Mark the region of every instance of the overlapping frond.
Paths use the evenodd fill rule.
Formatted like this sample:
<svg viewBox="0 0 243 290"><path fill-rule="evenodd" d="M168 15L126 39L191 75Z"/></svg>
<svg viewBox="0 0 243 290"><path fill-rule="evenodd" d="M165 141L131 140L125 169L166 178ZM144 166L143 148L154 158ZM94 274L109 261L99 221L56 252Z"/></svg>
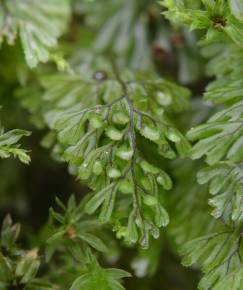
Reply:
<svg viewBox="0 0 243 290"><path fill-rule="evenodd" d="M87 290L91 289L98 290L123 290L125 289L120 283L121 278L130 277L129 273L123 270L112 268L104 269L97 265L94 265L91 272L82 275L76 279L70 289L71 290L77 290L82 289Z"/></svg>
<svg viewBox="0 0 243 290"><path fill-rule="evenodd" d="M44 278L38 278L37 274L39 270L40 266L40 257L38 253L38 249L36 248L29 250L25 250L17 248L16 242L19 236L20 232L20 224L13 224L11 218L8 214L3 222L1 232L0 247L1 245L0 256L0 289L22 288L30 290L49 290L53 289L53 285Z"/></svg>
<svg viewBox="0 0 243 290"><path fill-rule="evenodd" d="M170 224L168 228L169 234L175 241L177 248L179 247L188 241L210 233L214 230L218 230L222 225L215 220L210 215L210 208L207 201L208 191L207 186L198 186L196 178L197 171L200 167L201 163L192 162L191 160L186 162L176 162L174 166L176 174L176 185L172 193L169 198L169 205L171 220Z"/></svg>
<svg viewBox="0 0 243 290"><path fill-rule="evenodd" d="M21 1L15 0L7 1L5 0L0 2L0 43L6 39L8 44L13 45L18 35L20 37L26 60L29 67L35 67L40 62L46 62L50 56L50 50L57 45L57 39L63 32L66 26L68 19L70 10L69 7L70 4L68 0L46 0L42 1L28 0Z"/></svg>
<svg viewBox="0 0 243 290"><path fill-rule="evenodd" d="M46 89L44 99L49 102L50 110L44 115L51 129L57 132L58 138L64 149L63 157L72 167L77 176L82 180L86 180L94 191L86 205L86 212L92 213L99 209L101 221L105 222L113 220L119 236L124 236L128 242L135 242L139 239L146 248L150 231L155 238L159 233L158 228L167 225L169 221L168 214L160 202L160 195L161 187L167 190L171 188L172 182L167 173L144 158L138 147L138 138L142 138L151 144L163 158L173 159L176 155L186 156L190 147L183 135L179 132L169 120L165 111L177 111L185 108L189 94L187 90L180 87L169 81L163 80L147 80L142 77L131 72L123 72L125 73L97 71L92 78L86 78L82 75L67 75L55 76L43 79L43 84Z"/></svg>
<svg viewBox="0 0 243 290"><path fill-rule="evenodd" d="M204 123L190 130L187 135L194 145L191 151L191 159L198 159L205 156L209 166L199 171L197 177L199 184L209 184L209 192L212 196L209 200L209 204L215 208L211 215L227 224L227 231L215 233L190 241L182 252L187 256L183 264L190 265L197 263L201 266L205 274L199 285L199 289L241 289L243 285L242 278L242 222L243 206L242 199L243 169L242 165L243 159L243 102L242 79L243 75L242 52L242 35L243 31L242 14L242 6L240 1L198 1L195 7L185 1L164 1L165 6L169 9L167 16L177 23L187 24L192 29L205 29L205 38L201 41L201 45L208 45L202 49L203 54L210 59L208 66L208 73L217 77L208 86L204 95L205 99L219 106L216 113Z"/></svg>
<svg viewBox="0 0 243 290"><path fill-rule="evenodd" d="M204 273L204 276L198 285L199 289L206 289L219 290L223 289L228 290L240 290L243 286L243 262L242 258L243 252L242 233L225 228L226 229L206 235L188 242L181 248L181 253L184 257L183 262L182 260L183 265L188 266L196 263L200 265Z"/></svg>
<svg viewBox="0 0 243 290"><path fill-rule="evenodd" d="M202 184L209 183L209 191L212 196L209 200L209 204L216 208L215 209L212 214L216 218L224 217L222 218L229 223L233 221L240 225L243 217L243 163L231 163L224 162L202 169L198 174L198 182Z"/></svg>
<svg viewBox="0 0 243 290"><path fill-rule="evenodd" d="M220 39L228 41L233 41L236 45L243 46L242 35L242 19L239 17L235 18L236 9L235 5L236 1L231 1L232 5L229 7L228 1L223 0L219 0L215 1L207 0L195 1L194 5L184 0L182 1L166 0L161 3L169 10L164 14L173 22L178 23L186 25L192 29L202 29L206 30L205 37L202 43L209 43L214 42ZM241 10L239 7L238 13L243 10L241 6Z"/></svg>
<svg viewBox="0 0 243 290"><path fill-rule="evenodd" d="M21 162L29 164L28 163L30 162L30 158L26 150L21 148L19 143L18 145L18 141L24 136L29 136L30 132L23 130L16 129L11 131L5 132L0 127L0 158L7 158L11 156L17 157Z"/></svg>

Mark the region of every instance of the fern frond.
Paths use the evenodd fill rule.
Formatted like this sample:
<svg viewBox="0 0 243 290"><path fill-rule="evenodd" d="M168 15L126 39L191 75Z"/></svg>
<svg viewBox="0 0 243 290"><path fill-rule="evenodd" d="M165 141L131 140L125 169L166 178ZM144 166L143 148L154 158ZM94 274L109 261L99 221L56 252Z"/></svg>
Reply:
<svg viewBox="0 0 243 290"><path fill-rule="evenodd" d="M6 132L5 132L0 127L0 158L7 158L11 156L11 155L18 158L21 162L28 164L30 162L30 158L26 150L22 149L18 143L18 142L22 137L31 135L29 131L21 130L17 129Z"/></svg>
<svg viewBox="0 0 243 290"><path fill-rule="evenodd" d="M207 186L198 186L196 178L197 170L201 167L201 163L198 163L190 161L185 162L175 162L174 166L175 178L175 183L176 185L172 193L169 198L169 212L171 219L171 221L168 227L168 234L172 237L176 244L176 250L180 249L181 245L191 240L210 233L214 230L218 230L222 227L221 223L214 219L210 215L210 208L207 201L208 190Z"/></svg>
<svg viewBox="0 0 243 290"><path fill-rule="evenodd" d="M56 250L57 251L63 248L63 246L73 253L77 251L76 255L76 259L80 259L84 264L90 262L90 256L89 258L91 247L101 252L105 252L108 250L105 244L98 236L100 226L99 222L89 217L89 219L85 218L85 214L83 208L84 207L83 203L77 204L73 195L69 199L67 206L65 206L57 197L56 201L59 206L59 211L54 211L51 207L50 212L51 221L50 226L53 230L52 229L52 234L48 237L46 251L47 249L47 259L49 260ZM58 243L58 247L56 246Z"/></svg>
<svg viewBox="0 0 243 290"><path fill-rule="evenodd" d="M209 119L207 123L191 129L187 134L189 139L193 141L199 140L193 148L191 158L196 159L200 158L204 155L208 156L207 157L206 161L210 164L214 164L223 159L227 159L232 160L237 162L242 160L243 156L242 146L243 144L243 101L240 101L232 106L217 113Z"/></svg>
<svg viewBox="0 0 243 290"><path fill-rule="evenodd" d="M86 211L92 213L100 208L100 219L104 222L112 221L119 225L116 229L122 233L128 242L136 242L140 235L140 241L146 248L148 244L149 231L157 238L158 232L158 227L165 226L169 223L168 213L160 203L160 191L162 186L167 191L172 185L170 178L164 171L145 160L140 151L137 142L138 135L154 145L164 158L173 158L178 154L185 157L190 147L189 144L181 133L175 128L166 115L165 110L172 111L182 110L186 105L189 96L188 91L166 80L153 80L149 81L131 72L125 72L120 75L116 72L109 72L97 71L92 79L88 79L77 75L55 76L43 79L46 92L43 98L49 102L55 109L45 113L47 123L58 135L58 139L64 147L63 158L75 168L77 176L82 180L86 180L94 192L86 205ZM127 220L127 228L124 222L120 225L121 218ZM114 211L120 213L113 216ZM140 234L136 231L138 227Z"/></svg>
<svg viewBox="0 0 243 290"><path fill-rule="evenodd" d="M3 289L16 288L23 287L30 290L49 290L53 289L53 285L44 278L38 278L37 276L40 266L40 262L41 260L37 248L30 250L25 250L17 248L16 242L19 236L20 232L20 224L13 224L10 215L7 215L4 220L1 231L0 240L0 288Z"/></svg>
<svg viewBox="0 0 243 290"><path fill-rule="evenodd" d="M209 192L213 196L209 201L210 205L216 208L212 213L215 218L223 217L225 221L229 223L233 221L234 223L240 224L242 220L243 216L243 167L242 163L231 163L224 162L202 169L198 174L198 182L201 184L209 183Z"/></svg>
<svg viewBox="0 0 243 290"><path fill-rule="evenodd" d="M199 44L208 46L201 51L210 59L208 66L208 73L216 76L216 80L209 84L204 95L205 99L221 106L213 116L205 123L190 130L187 135L189 139L195 143L191 151L191 158L196 160L206 155L206 162L210 165L200 171L197 176L200 184L209 184L209 193L213 196L209 200L209 204L215 208L211 214L216 218L220 218L226 226L224 230L200 237L187 243L181 253L186 256L184 260L184 265L199 264L205 274L199 284L199 289L205 290L210 289L216 290L223 289L239 289L243 288L242 271L242 220L243 208L242 199L243 193L242 189L243 173L242 161L243 155L243 128L242 61L242 35L243 27L241 16L242 8L239 1L206 1L197 2L197 7L193 7L185 1L169 1L164 1L165 6L169 8L168 17L178 23L186 24L192 29L204 29L206 38Z"/></svg>
<svg viewBox="0 0 243 290"><path fill-rule="evenodd" d="M29 67L33 68L40 62L46 62L50 57L50 52L57 44L57 39L63 32L66 26L70 11L69 2L68 0L45 0L43 1L27 0L22 1L14 0L7 1L5 0L0 2L0 43L6 40L9 45L13 45L18 35L20 37L25 56L26 61Z"/></svg>
<svg viewBox="0 0 243 290"><path fill-rule="evenodd" d="M54 252L62 253L65 250L66 257L65 261L70 268L74 260L79 262L79 266L75 265L77 271L72 271L69 276L65 271L66 277L70 277L73 282L71 282L68 289L97 289L124 289L121 284L121 279L132 276L127 272L119 269L102 268L98 263L95 256L91 251L90 246L101 252L107 249L104 243L97 237L100 227L97 221L89 219L84 220L84 215L81 210L83 203L77 204L73 196L71 196L66 207L58 198L57 203L62 210L62 214L51 209L51 219L52 223L49 225L52 230L51 235L47 241L46 248L46 260L49 262ZM31 250L22 250L17 244L20 232L20 224L13 224L10 215L7 215L3 222L0 238L0 289L23 288L29 290L50 290L58 287L59 281L63 271L58 271L59 276L56 284L50 283L45 276L39 277L40 269L44 263L39 254L40 249L35 248ZM74 275L82 273L78 278Z"/></svg>
<svg viewBox="0 0 243 290"><path fill-rule="evenodd" d="M104 269L97 265L93 265L91 272L82 275L75 280L72 285L70 289L71 290L77 290L82 289L87 290L91 289L96 290L125 290L125 289L120 283L120 279L131 276L128 272L119 269L113 268Z"/></svg>
<svg viewBox="0 0 243 290"><path fill-rule="evenodd" d="M232 41L239 46L243 46L242 35L242 26L243 24L241 19L236 19L233 14L235 11L235 7L231 10L226 0L215 0L217 1L206 0L196 1L197 7L193 8L189 5L187 7L187 1L166 0L161 3L170 10L164 14L173 22L180 23L188 26L191 30L198 29L202 29L206 30L205 39L204 37L203 43L206 44L214 42L219 40L228 41Z"/></svg>
<svg viewBox="0 0 243 290"><path fill-rule="evenodd" d="M228 290L237 290L242 289L243 285L243 263L242 256L243 246L241 233L237 230L233 231L227 228L221 231L212 233L190 241L183 246L181 252L184 257L182 264L188 266L196 263L201 266L204 273L204 276L198 285L199 289L206 289L219 290L223 289Z"/></svg>
<svg viewBox="0 0 243 290"><path fill-rule="evenodd" d="M48 260L50 260L55 252L61 253L64 251L68 251L72 258L79 262L82 266L80 270L82 274L74 280L69 289L72 290L83 288L81 289L124 289L120 283L122 278L128 277L132 276L128 272L118 269L102 268L98 263L94 254L91 249L95 249L99 252L107 252L108 248L99 236L101 229L101 224L96 220L85 216L84 208L85 204L82 200L81 203L77 204L74 196L70 196L66 207L57 197L56 201L61 212L54 211L52 208L50 212L52 232L51 236L48 238L46 250Z"/></svg>

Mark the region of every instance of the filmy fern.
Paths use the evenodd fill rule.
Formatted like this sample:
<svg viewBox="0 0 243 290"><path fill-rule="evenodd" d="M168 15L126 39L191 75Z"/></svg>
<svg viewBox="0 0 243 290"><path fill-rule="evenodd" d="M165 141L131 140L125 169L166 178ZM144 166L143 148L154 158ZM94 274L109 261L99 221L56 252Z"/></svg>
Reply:
<svg viewBox="0 0 243 290"><path fill-rule="evenodd" d="M51 0L39 1L28 0L24 1L14 1L16 0L7 1L3 0L0 4L0 43L6 40L10 46L14 44L18 35L19 34L28 66L35 67L40 62L46 62L50 57L50 50L57 45L57 39L63 32L66 26L70 10L68 0L55 1Z"/></svg>
<svg viewBox="0 0 243 290"><path fill-rule="evenodd" d="M82 180L86 180L95 192L87 202L85 208L86 212L93 213L100 207L100 220L104 222L113 221L119 236L124 236L128 242L136 242L139 238L144 247L148 247L149 231L155 238L159 235L158 228L167 225L169 221L168 214L160 202L160 195L159 191L161 186L166 190L171 189L172 182L167 173L153 165L144 158L138 148L138 136L143 137L156 147L160 155L166 158L174 159L177 153L185 157L190 147L188 142L167 118L165 110L180 110L185 107L189 94L186 90L166 80L156 80L147 81L131 72L125 72L121 77L116 68L114 72L96 71L92 79L85 79L83 75L52 76L43 80L43 84L47 90L43 98L53 104L56 108L46 113L46 119L51 128L57 132L58 138L63 146L63 157L73 167L78 177Z"/></svg>
<svg viewBox="0 0 243 290"><path fill-rule="evenodd" d="M216 218L221 218L228 228L222 232L217 232L192 241L187 244L182 252L186 257L183 262L188 265L199 262L205 274L199 285L199 289L241 289L243 285L242 276L242 214L243 210L242 203L242 179L243 118L241 84L242 74L242 62L235 60L242 52L242 21L241 14L242 8L239 1L222 1L198 1L198 6L191 10L183 0L179 3L175 1L164 1L165 6L169 8L168 17L187 25L192 29L204 29L206 33L200 44L209 46L203 50L210 59L208 71L216 75L216 80L209 84L205 94L205 99L210 100L218 104L223 104L225 107L214 114L206 123L191 129L188 133L188 138L196 143L191 152L192 159L197 159L206 156L206 161L210 166L198 172L198 182L202 184L210 183L209 191L213 196L208 202L215 208L211 214ZM220 50L223 42L224 48ZM229 58L225 59L227 54Z"/></svg>
<svg viewBox="0 0 243 290"><path fill-rule="evenodd" d="M27 153L27 151L19 147L18 141L24 136L29 136L30 132L23 130L19 130L17 129L6 132L4 132L2 128L0 131L0 157L3 158L7 158L11 156L12 155L15 157L19 158L19 160L23 162L28 164L30 162L30 158Z"/></svg>
<svg viewBox="0 0 243 290"><path fill-rule="evenodd" d="M0 289L7 290L81 290L118 290L136 288L123 284L122 280L131 276L127 271L116 268L129 264L137 277L153 276L160 267L160 258L166 251L163 268L171 266L166 261L168 247L175 254L181 255L183 265L201 269L203 274L198 284L198 290L243 290L243 56L243 5L241 0L164 0L160 4L153 0L71 0L0 0L0 33L1 55L4 59L11 52L16 54L12 61L8 56L0 70L0 75L4 77L0 89L0 101L10 113L6 121L7 128L26 128L19 125L29 121L28 127L34 131L30 149L36 138L47 151L33 146L34 163L49 152L58 167L65 171L65 163L71 180L78 180L73 187L80 195L58 198L51 208L45 223L38 233L24 228L23 238L19 240L20 224L13 224L9 214L3 221L0 242ZM29 131L17 129L4 132L0 127L0 158L16 157L22 162L31 165L28 153L19 143L22 137L31 135ZM18 214L24 222L28 213L27 206L23 206ZM155 287L151 279L140 288L148 290ZM13 121L11 117L18 106L20 116ZM48 208L53 199L53 194L48 187ZM135 254L130 260L129 251L135 248ZM25 62L19 47L18 42L22 45ZM51 167L49 158L44 166ZM32 187L26 186L23 191L30 191ZM21 250L22 244L31 250ZM63 176L58 176L58 184ZM51 61L58 63L56 68Z"/></svg>

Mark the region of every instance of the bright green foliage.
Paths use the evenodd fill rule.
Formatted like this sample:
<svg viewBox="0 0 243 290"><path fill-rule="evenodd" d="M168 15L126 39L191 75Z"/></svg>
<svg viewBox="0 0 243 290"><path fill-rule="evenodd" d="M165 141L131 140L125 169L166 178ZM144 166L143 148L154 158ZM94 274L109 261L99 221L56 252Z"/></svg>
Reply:
<svg viewBox="0 0 243 290"><path fill-rule="evenodd" d="M206 161L210 166L200 170L197 176L200 184L209 183L209 192L212 196L209 200L209 204L214 207L212 214L215 218L219 218L230 227L225 231L200 237L187 243L182 252L187 257L183 260L185 265L191 265L197 263L201 266L205 275L199 284L199 289L242 289L243 285L242 276L242 220L243 206L242 202L243 192L243 170L242 166L243 154L243 125L242 64L241 60L242 56L242 7L241 1L201 1L197 7L186 6L186 1L164 1L165 6L169 9L167 16L175 22L186 24L192 29L202 29L206 31L204 40L200 43L205 46L202 51L206 57L210 58L208 66L208 73L216 76L216 80L209 84L205 93L205 99L224 106L204 123L190 130L187 135L189 139L195 143L191 152L192 159L198 159L206 155Z"/></svg>
<svg viewBox="0 0 243 290"><path fill-rule="evenodd" d="M7 289L18 289L18 287L23 287L20 289L29 290L48 290L53 289L51 285L44 280L46 279L40 279L36 277L36 275L40 266L40 258L38 255L38 249L33 249L29 251L19 249L16 245L16 241L19 235L20 231L20 224L12 224L11 216L7 215L4 219L1 232L0 253L0 289L4 290Z"/></svg>
<svg viewBox="0 0 243 290"><path fill-rule="evenodd" d="M70 290L79 289L101 289L105 290L112 289L124 289L119 282L120 279L131 276L125 271L117 269L106 269L101 267L98 263L94 254L91 250L91 248L101 252L108 252L108 248L106 245L98 235L102 235L101 226L96 220L89 217L85 217L84 210L84 203L82 202L77 205L74 196L71 196L66 206L58 199L56 199L58 206L63 211L63 215L51 209L51 229L52 227L51 236L47 239L46 254L47 259L49 262L55 252L62 253L66 251L80 263L84 267L81 271L85 273L76 279L71 286Z"/></svg>
<svg viewBox="0 0 243 290"><path fill-rule="evenodd" d="M181 250L182 255L186 255L182 262L184 265L188 266L197 263L201 266L203 271L205 274L198 285L199 289L206 289L219 290L223 289L227 290L231 289L236 290L242 289L243 285L243 265L242 260L243 248L242 237L240 231L230 231L228 228L223 231L215 232L205 236L192 240L184 245Z"/></svg>
<svg viewBox="0 0 243 290"><path fill-rule="evenodd" d="M47 242L48 260L53 252L58 249L57 246L61 248L63 244L73 252L78 251L78 255L81 261L89 261L90 250L89 246L99 251L104 252L108 250L106 246L102 240L94 235L95 231L99 230L100 225L97 221L90 219L84 218L83 208L83 204L77 205L75 201L74 196L71 196L66 207L61 201L57 199L57 202L61 208L65 213L62 215L51 208L51 215L53 222L53 231L52 235L48 238ZM60 224L57 228L56 223Z"/></svg>
<svg viewBox="0 0 243 290"><path fill-rule="evenodd" d="M50 153L57 167L65 170L65 163L71 180L76 179L74 189L80 196L71 196L66 203L56 198L57 207L51 207L48 220L39 233L30 234L31 230L26 229L23 241L29 245L30 251L22 250L15 244L20 230L19 224L13 225L9 215L4 220L0 242L0 289L9 290L123 290L125 286L136 288L136 282L123 286L122 279L131 276L127 271L113 268L130 266L137 277L153 276L157 271L171 267L163 255L168 255L168 249L183 256L183 265L202 269L203 275L197 287L201 290L243 290L243 247L242 243L243 205L243 5L241 0L163 0L160 6L155 0L42 0L0 0L0 30L1 56L4 60L0 70L3 80L0 89L0 101L6 111L7 128L31 128L35 133L29 142L33 145L33 161L41 159L48 168L43 175L55 172L44 155ZM31 134L27 131L18 129L5 132L0 129L0 159L15 156L26 165L31 161L28 152L20 147L20 139ZM25 179L25 173L14 180L13 176L19 171L8 165L11 173L0 173L6 183L6 175L11 175L10 182L16 184ZM149 290L155 287L152 282L146 281L141 289ZM18 214L23 210L24 221L29 207L24 204ZM38 149L36 143L43 137L41 144L46 149ZM30 116L18 110L20 106L28 110ZM53 197L47 188L48 206ZM28 190L32 192L32 180L28 180ZM136 247L136 255L129 256L131 249ZM26 65L19 47L19 42L23 48ZM205 86L203 94L205 102L198 100ZM60 180L58 175L57 183L66 184L66 180ZM38 184L42 177L38 170ZM13 53L13 59L6 56ZM55 66L47 60L55 61ZM57 41L63 35L58 46Z"/></svg>
<svg viewBox="0 0 243 290"><path fill-rule="evenodd" d="M233 16L232 12L235 13L235 8L233 2L237 2L232 0L232 11L230 8L226 0L218 0L214 1L208 0L195 1L198 2L198 7L193 9L189 6L188 8L185 1L164 0L163 5L170 9L167 15L170 19L176 22L180 22L190 27L190 29L206 29L207 31L204 43L208 43L216 41L220 39L229 37L232 41L238 45L243 46L243 40L242 27L243 23L239 22L242 20L239 16L239 21ZM199 4L201 1L201 5Z"/></svg>
<svg viewBox="0 0 243 290"><path fill-rule="evenodd" d="M65 29L69 14L69 5L68 0L46 0L42 1L28 0L21 1L15 0L3 0L0 4L0 45L5 39L10 46L14 44L19 33L27 64L29 67L33 68L40 62L46 62L50 57L50 49L55 47L57 44L57 39Z"/></svg>
<svg viewBox="0 0 243 290"><path fill-rule="evenodd" d="M210 164L214 164L221 160L225 158L237 162L241 161L243 156L243 118L242 113L243 101L241 101L228 108L221 111L217 113L209 119L207 123L192 129L188 132L188 136L192 141L199 140L192 150L192 158L195 159L199 158L206 154L207 158L207 162Z"/></svg>
<svg viewBox="0 0 243 290"><path fill-rule="evenodd" d="M211 208L208 206L207 199L207 186L198 186L196 183L196 174L201 165L202 164L188 161L186 162L177 162L174 167L177 169L175 170L176 176L176 186L172 195L169 201L169 212L171 219L168 230L169 230L169 235L172 236L175 241L177 246L181 246L188 241L210 233L213 230L217 230L223 226L210 216L210 212ZM182 188L184 189L182 195L181 192Z"/></svg>
<svg viewBox="0 0 243 290"><path fill-rule="evenodd" d="M94 264L92 269L90 273L84 274L76 279L70 289L71 290L80 290L78 289L88 290L92 289L97 290L121 290L125 289L119 282L119 280L126 277L130 277L130 274L128 272L114 268L104 269L99 266L95 264Z"/></svg>
<svg viewBox="0 0 243 290"><path fill-rule="evenodd" d="M199 140L192 150L192 158L199 158L206 154L207 158L207 162L210 164L214 164L223 159L228 159L237 162L241 162L243 154L242 147L243 122L242 109L243 105L242 100L242 74L239 73L241 64L237 59L242 56L242 49L237 48L234 46L230 45L214 57L209 64L209 70L213 69L213 73L217 73L217 79L209 85L205 94L205 99L210 100L218 104L225 104L226 108L216 113L209 119L207 123L192 129L188 133L188 137L193 141ZM217 59L216 68L214 66ZM215 52L219 52L217 48Z"/></svg>
<svg viewBox="0 0 243 290"><path fill-rule="evenodd" d="M105 290L112 289L124 289L120 283L120 280L125 277L130 277L130 274L125 271L117 269L106 269L99 266L95 256L91 251L90 247L102 252L107 251L107 248L100 238L96 236L100 231L100 226L97 221L89 219L85 220L81 210L82 204L77 205L73 196L71 196L66 207L61 201L57 199L58 206L64 211L63 215L55 211L51 210L51 223L52 233L46 243L46 258L48 263L57 250L59 255L65 249L67 257L74 257L76 261L83 265L82 272L85 272L81 276L75 279L70 289L101 289ZM16 244L20 231L20 224L12 224L12 220L8 214L3 222L1 234L0 253L0 289L14 289L20 287L25 290L47 290L56 289L58 286L48 282L46 278L39 278L37 274L42 262L38 253L39 249L35 248L29 251L19 249ZM56 223L61 224L57 228ZM66 263L71 262L66 259Z"/></svg>
<svg viewBox="0 0 243 290"><path fill-rule="evenodd" d="M0 127L0 158L7 158L11 156L11 155L15 157L19 158L20 161L27 164L30 162L30 158L28 154L27 155L27 151L19 147L18 141L24 136L29 136L30 132L23 130L16 129L11 131L5 132Z"/></svg>
<svg viewBox="0 0 243 290"><path fill-rule="evenodd" d="M235 222L235 224L241 224L243 216L243 210L242 212L243 205L242 201L243 193L243 170L242 163L238 164L230 164L226 163L227 162L208 167L201 170L198 174L198 183L203 184L210 182L209 191L213 196L209 201L210 205L216 207L212 214L216 218L223 217L226 222Z"/></svg>
<svg viewBox="0 0 243 290"><path fill-rule="evenodd" d="M54 106L54 110L50 109L45 115L50 128L55 130L64 150L63 157L74 168L77 175L81 180L86 180L94 192L86 204L85 209L87 213L93 213L101 207L99 217L102 222L112 221L117 224L116 228L119 236L124 236L126 241L134 243L140 238L140 242L144 247L148 247L149 231L156 239L159 235L158 228L167 225L169 221L168 214L160 202L160 186L169 191L172 186L172 181L167 174L144 159L138 147L137 139L139 135L155 145L159 154L166 158L172 159L176 157L177 153L181 156L186 156L190 148L189 144L182 134L173 126L166 115L166 111L180 111L187 105L188 91L171 82L164 80L145 81L141 76L137 76L129 72L119 75L115 68L114 72L97 71L92 79L84 79L84 75L69 75L53 76L43 79L43 85L47 90L43 98L51 103L47 107ZM120 219L124 220L127 216L127 225L120 224Z"/></svg>
<svg viewBox="0 0 243 290"><path fill-rule="evenodd" d="M223 216L228 223L231 220L241 222L242 206L241 202L242 196L242 166L241 166L243 155L243 131L242 90L241 86L242 74L239 73L241 65L237 58L242 55L242 50L231 44L218 54L214 56L209 65L209 70L213 70L217 75L217 79L209 85L205 94L205 98L219 104L225 104L226 108L214 114L208 121L208 122L190 130L188 134L189 139L197 142L193 148L191 156L194 160L205 155L208 164L213 165L199 174L199 182L204 183L211 180L210 193L216 196L210 200L210 204L217 208L213 213L216 218ZM210 45L208 49L205 49L206 54L210 49ZM230 55L229 60L225 55ZM213 66L216 62L216 67Z"/></svg>

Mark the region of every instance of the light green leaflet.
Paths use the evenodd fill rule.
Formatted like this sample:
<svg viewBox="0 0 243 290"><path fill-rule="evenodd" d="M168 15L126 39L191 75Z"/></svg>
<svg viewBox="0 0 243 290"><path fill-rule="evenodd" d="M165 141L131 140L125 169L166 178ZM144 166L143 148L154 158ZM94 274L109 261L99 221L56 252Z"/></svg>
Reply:
<svg viewBox="0 0 243 290"><path fill-rule="evenodd" d="M3 0L0 4L0 44L5 38L9 45L13 45L19 34L28 67L34 68L39 62L46 62L50 57L51 49L56 47L58 38L64 31L69 17L70 9L68 0L44 0L40 1L30 0Z"/></svg>
<svg viewBox="0 0 243 290"><path fill-rule="evenodd" d="M24 136L29 136L30 132L23 130L16 129L11 131L5 132L0 128L0 158L7 158L11 156L11 155L18 158L21 162L28 164L30 162L30 158L28 154L27 155L27 151L19 147L18 141Z"/></svg>

